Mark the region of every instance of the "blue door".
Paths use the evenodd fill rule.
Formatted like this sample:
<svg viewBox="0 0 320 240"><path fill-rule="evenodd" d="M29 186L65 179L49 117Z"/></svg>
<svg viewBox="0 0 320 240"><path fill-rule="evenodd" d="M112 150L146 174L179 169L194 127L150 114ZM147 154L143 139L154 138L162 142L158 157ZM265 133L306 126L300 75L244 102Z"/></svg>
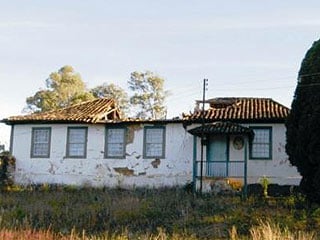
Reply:
<svg viewBox="0 0 320 240"><path fill-rule="evenodd" d="M227 155L228 157L227 136L225 135L217 135L209 137L207 147L207 176L221 177L225 177L228 175L227 172Z"/></svg>

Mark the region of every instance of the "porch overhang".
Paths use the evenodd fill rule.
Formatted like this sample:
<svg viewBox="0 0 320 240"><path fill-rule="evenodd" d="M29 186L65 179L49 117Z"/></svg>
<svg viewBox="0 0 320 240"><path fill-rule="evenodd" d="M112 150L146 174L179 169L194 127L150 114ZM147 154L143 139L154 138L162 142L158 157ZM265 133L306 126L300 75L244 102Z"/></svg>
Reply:
<svg viewBox="0 0 320 240"><path fill-rule="evenodd" d="M231 122L222 122L218 121L220 122L215 122L196 127L189 130L187 131L191 134L200 137L204 134L205 135L228 134L227 135L233 134L236 135L246 135L250 138L253 138L254 134L253 130L247 127L245 127L239 124Z"/></svg>

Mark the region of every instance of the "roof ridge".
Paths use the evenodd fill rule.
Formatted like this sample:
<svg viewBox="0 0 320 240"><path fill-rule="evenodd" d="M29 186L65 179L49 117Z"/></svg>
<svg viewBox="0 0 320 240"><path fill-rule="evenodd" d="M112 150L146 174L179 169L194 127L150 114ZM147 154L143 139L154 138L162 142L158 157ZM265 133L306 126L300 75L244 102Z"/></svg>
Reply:
<svg viewBox="0 0 320 240"><path fill-rule="evenodd" d="M276 101L271 98L265 97L220 97L207 100L206 102L210 104L210 108L205 110L205 114L202 114L201 113L201 109L192 113L183 116L184 120L201 120L203 115L206 121L218 121L220 120L225 121L229 120L236 121L252 121L256 120L261 121L282 121L286 118L288 114L290 109Z"/></svg>
<svg viewBox="0 0 320 240"><path fill-rule="evenodd" d="M82 102L66 107L43 112L32 113L27 115L13 116L8 118L6 122L13 121L44 121L48 120L53 121L65 121L86 122L90 122L94 123L98 121L103 121L119 119L120 117L120 113L115 103L115 100L110 98L97 98Z"/></svg>

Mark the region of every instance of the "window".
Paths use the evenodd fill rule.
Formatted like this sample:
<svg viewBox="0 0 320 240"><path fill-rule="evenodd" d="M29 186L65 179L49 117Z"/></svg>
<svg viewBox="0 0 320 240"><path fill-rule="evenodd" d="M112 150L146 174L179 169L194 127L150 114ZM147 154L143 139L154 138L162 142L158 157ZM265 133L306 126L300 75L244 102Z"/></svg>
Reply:
<svg viewBox="0 0 320 240"><path fill-rule="evenodd" d="M85 158L86 156L87 133L87 128L85 127L70 127L68 128L67 141L67 157L76 158Z"/></svg>
<svg viewBox="0 0 320 240"><path fill-rule="evenodd" d="M164 158L165 156L165 128L163 127L145 127L144 130L144 158Z"/></svg>
<svg viewBox="0 0 320 240"><path fill-rule="evenodd" d="M254 138L250 146L250 158L253 159L271 159L272 157L272 128L270 127L258 127L256 128L252 128L254 132Z"/></svg>
<svg viewBox="0 0 320 240"><path fill-rule="evenodd" d="M50 146L51 132L51 128L32 128L32 134L31 153L31 157L34 158L49 158L50 154Z"/></svg>
<svg viewBox="0 0 320 240"><path fill-rule="evenodd" d="M126 129L124 128L106 128L106 132L105 149L105 157L108 158L124 158L125 156L125 145L126 147L125 137Z"/></svg>

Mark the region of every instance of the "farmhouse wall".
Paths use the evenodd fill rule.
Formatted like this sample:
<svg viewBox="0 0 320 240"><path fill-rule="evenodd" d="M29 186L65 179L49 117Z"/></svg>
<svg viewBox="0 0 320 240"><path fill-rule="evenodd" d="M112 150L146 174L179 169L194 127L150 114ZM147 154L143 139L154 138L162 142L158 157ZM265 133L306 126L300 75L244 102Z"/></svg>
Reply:
<svg viewBox="0 0 320 240"><path fill-rule="evenodd" d="M262 123L264 124L243 124L243 126L250 127L272 127L272 148L271 159L250 159L250 148L248 143L246 151L248 159L247 164L247 180L248 184L259 183L262 177L267 177L271 183L274 183L282 185L299 185L301 177L296 168L290 164L288 157L285 151L285 142L286 144L285 133L286 130L284 124L268 124ZM229 135L228 150L229 161L244 161L245 153L245 148L237 149L233 146L233 140L238 135ZM195 141L196 145L196 152L195 159L199 162L201 158L201 142L198 136ZM206 172L207 148L205 145L202 151L204 151L203 160L203 175L205 176ZM207 181L210 186L212 179L208 178L204 180L204 185ZM200 125L197 124L187 127L191 129ZM200 165L198 162L198 176L200 176ZM239 168L234 171L240 171L244 172L243 168ZM237 179L243 182L243 177Z"/></svg>
<svg viewBox="0 0 320 240"><path fill-rule="evenodd" d="M192 180L193 136L188 133L181 124L165 124L166 130L165 158L161 159L143 159L143 129L144 125L137 124L128 126L128 142L126 148L126 158L122 159L104 159L105 130L105 125L91 124L79 124L75 125L81 127L83 126L88 127L87 158L66 158L67 130L70 125L64 124L55 124L51 125L41 124L36 125L26 124L14 125L12 149L12 153L16 158L16 165L15 182L22 184L33 184L40 183L81 185L98 186L121 187L134 187L145 186L154 187L180 185L184 185ZM49 158L30 158L32 127L51 127L51 149Z"/></svg>

